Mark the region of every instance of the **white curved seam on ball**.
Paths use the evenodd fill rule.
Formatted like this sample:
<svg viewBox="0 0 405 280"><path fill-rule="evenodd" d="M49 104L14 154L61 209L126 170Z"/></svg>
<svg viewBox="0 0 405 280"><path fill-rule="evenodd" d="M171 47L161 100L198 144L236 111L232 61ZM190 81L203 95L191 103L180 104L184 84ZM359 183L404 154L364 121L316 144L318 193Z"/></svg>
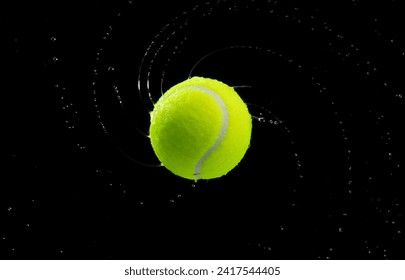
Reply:
<svg viewBox="0 0 405 280"><path fill-rule="evenodd" d="M193 88L198 89L211 96L216 102L219 107L222 114L222 121L220 130L218 135L214 143L208 149L198 161L195 166L194 171L194 176L198 179L200 178L200 174L201 168L204 162L208 157L219 145L223 139L228 128L228 121L229 117L227 108L223 100L220 95L219 95L214 91L206 87L198 85L190 85L185 88Z"/></svg>

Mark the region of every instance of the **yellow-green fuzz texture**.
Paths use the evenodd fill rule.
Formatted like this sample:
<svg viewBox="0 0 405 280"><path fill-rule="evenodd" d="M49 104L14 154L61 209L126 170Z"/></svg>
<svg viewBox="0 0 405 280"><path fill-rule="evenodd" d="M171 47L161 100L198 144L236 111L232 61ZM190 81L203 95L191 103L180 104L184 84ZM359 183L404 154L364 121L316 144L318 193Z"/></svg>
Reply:
<svg viewBox="0 0 405 280"><path fill-rule="evenodd" d="M217 178L226 174L236 166L243 158L250 144L252 125L252 119L246 105L232 87L213 79L198 77L193 77L174 86L161 96L151 113L150 136L152 147L161 164L173 173L181 177L192 180Z"/></svg>

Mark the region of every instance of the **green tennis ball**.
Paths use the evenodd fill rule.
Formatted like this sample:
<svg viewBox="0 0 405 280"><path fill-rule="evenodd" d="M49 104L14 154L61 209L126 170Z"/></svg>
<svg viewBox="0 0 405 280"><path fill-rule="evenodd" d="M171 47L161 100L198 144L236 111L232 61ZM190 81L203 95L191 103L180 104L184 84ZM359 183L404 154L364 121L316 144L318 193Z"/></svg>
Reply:
<svg viewBox="0 0 405 280"><path fill-rule="evenodd" d="M193 77L174 86L161 96L151 113L150 136L152 147L161 164L173 173L181 177L192 180L217 178L226 174L236 166L243 158L250 144L252 125L252 119L246 105L232 87L213 79L198 77Z"/></svg>

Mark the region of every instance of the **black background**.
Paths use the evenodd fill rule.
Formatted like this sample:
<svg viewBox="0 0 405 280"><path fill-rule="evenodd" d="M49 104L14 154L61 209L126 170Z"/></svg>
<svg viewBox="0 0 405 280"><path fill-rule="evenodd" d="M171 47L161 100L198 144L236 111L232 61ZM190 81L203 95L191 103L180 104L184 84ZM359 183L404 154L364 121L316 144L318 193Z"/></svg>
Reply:
<svg viewBox="0 0 405 280"><path fill-rule="evenodd" d="M2 177L0 191L0 257L4 259L389 259L402 259L404 246L403 148L405 39L403 9L399 1L268 1L238 1L200 2L197 11L192 11L199 1L116 1L104 2L92 0L84 2L61 1L33 3L2 3L0 20L2 31L2 119ZM256 117L262 116L266 122L254 121L252 142L246 157L236 169L220 179L194 183L174 176L164 169L147 166L157 163L146 137L141 136L134 128L147 132L150 104L143 88L141 94L146 107L138 96L137 83L138 68L149 45L164 38L172 38L158 54L151 79L151 89L155 102L159 94L161 73L165 73L163 90L186 78L193 65L207 53L231 46L244 46L212 54L199 65L193 73L219 79L235 86L249 85L239 92ZM170 47L182 42L188 37L178 56L166 66L165 59L171 56ZM119 86L125 114L111 89L114 84ZM162 29L167 24L177 30L176 35L166 37ZM177 23L186 23L186 31L176 28ZM350 53L350 59L341 59L344 52ZM146 164L135 163L132 158Z"/></svg>

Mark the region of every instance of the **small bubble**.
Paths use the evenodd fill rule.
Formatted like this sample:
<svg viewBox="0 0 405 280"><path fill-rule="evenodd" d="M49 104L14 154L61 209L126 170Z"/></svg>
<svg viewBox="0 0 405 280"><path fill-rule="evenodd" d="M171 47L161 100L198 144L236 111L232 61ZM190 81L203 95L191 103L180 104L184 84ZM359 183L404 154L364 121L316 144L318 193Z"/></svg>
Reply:
<svg viewBox="0 0 405 280"><path fill-rule="evenodd" d="M57 57L53 57L52 61L53 60L55 62L57 62L59 59Z"/></svg>
<svg viewBox="0 0 405 280"><path fill-rule="evenodd" d="M114 71L116 69L114 67L110 66L109 68L108 66L108 71Z"/></svg>
<svg viewBox="0 0 405 280"><path fill-rule="evenodd" d="M56 38L55 37L51 37L51 41L54 42L56 41Z"/></svg>
<svg viewBox="0 0 405 280"><path fill-rule="evenodd" d="M78 149L83 150L87 149L86 148L85 146L80 144L79 142L77 145ZM71 127L74 128L74 126Z"/></svg>

